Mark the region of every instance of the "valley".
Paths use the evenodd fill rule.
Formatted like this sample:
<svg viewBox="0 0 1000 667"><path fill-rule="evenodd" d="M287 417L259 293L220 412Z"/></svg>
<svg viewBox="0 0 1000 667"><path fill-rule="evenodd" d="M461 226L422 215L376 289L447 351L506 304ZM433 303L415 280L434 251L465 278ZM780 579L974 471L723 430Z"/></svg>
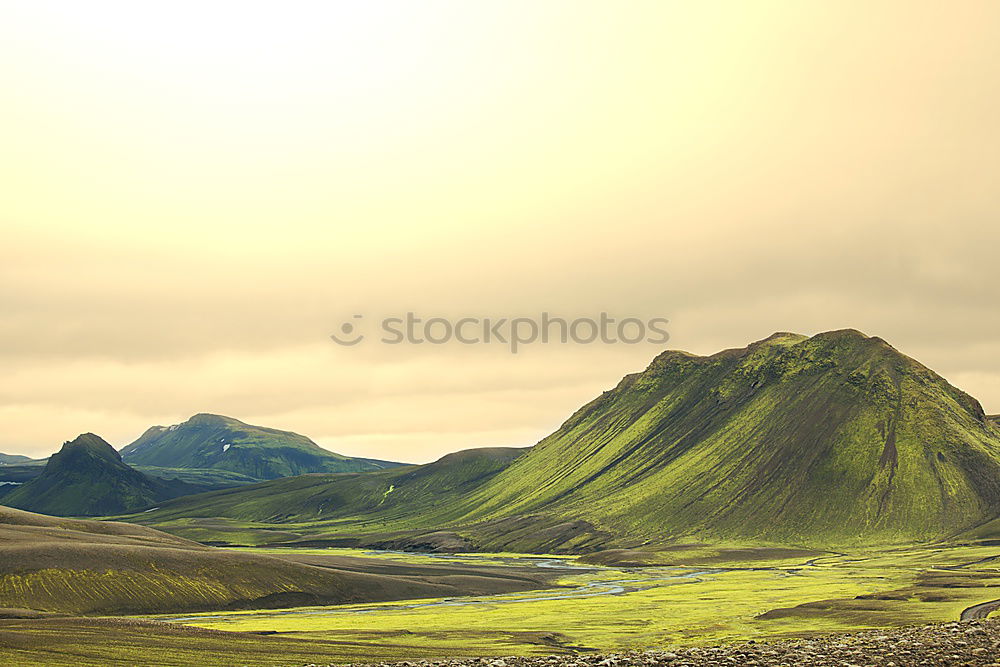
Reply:
<svg viewBox="0 0 1000 667"><path fill-rule="evenodd" d="M0 0L0 168L0 667L1000 667L1000 312L990 307L1000 299L1000 2L682 2L674 0L183 2Z"/></svg>
<svg viewBox="0 0 1000 667"><path fill-rule="evenodd" d="M350 641L366 645L377 659L485 655L546 655L554 653L606 653L690 644L725 643L751 639L762 640L959 620L964 610L986 599L1000 599L1000 563L978 560L1000 558L998 548L920 548L830 555L794 564L742 563L735 561L710 568L701 566L632 568L588 566L577 559L509 554L464 554L452 556L364 552L366 558L418 564L449 562L493 567L502 562L517 567L529 562L539 569L558 569L557 589L484 596L256 611L224 612L155 618L208 629L262 633L299 639ZM321 550L312 553L336 553L342 550Z"/></svg>
<svg viewBox="0 0 1000 667"><path fill-rule="evenodd" d="M824 554L805 560L782 558L764 561L719 560L715 566L689 565L638 567L593 565L578 557L531 554L427 554L330 548L228 549L231 554L257 555L347 571L352 569L392 576L429 576L452 581L478 573L479 578L534 578L536 588L527 590L467 589L464 596L436 595L408 600L118 617L81 617L5 612L0 619L0 660L29 659L34 664L72 665L142 664L291 664L360 662L486 656L585 656L690 646L776 641L832 634L956 621L985 602L1000 599L1000 548L939 546ZM108 653L105 629L130 628L109 640L114 650ZM169 647L171 658L156 655Z"/></svg>

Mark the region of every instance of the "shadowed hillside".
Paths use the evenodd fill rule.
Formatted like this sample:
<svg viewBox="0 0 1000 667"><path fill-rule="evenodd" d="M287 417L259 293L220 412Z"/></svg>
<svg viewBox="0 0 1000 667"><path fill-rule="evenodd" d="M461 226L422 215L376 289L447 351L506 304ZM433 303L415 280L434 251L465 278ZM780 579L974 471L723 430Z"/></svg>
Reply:
<svg viewBox="0 0 1000 667"><path fill-rule="evenodd" d="M256 483L260 480L237 473L218 469L172 468L152 466L129 466L149 477L157 479L173 490L170 497L215 490ZM15 464L0 467L0 489L4 489L3 482L12 483L16 487L40 476L44 470L44 464Z"/></svg>
<svg viewBox="0 0 1000 667"><path fill-rule="evenodd" d="M61 451L51 457L45 465L12 465L0 467L0 503L22 509L60 516L99 516L134 511L171 498L253 483L258 480L225 470L165 468L146 466L136 468L126 465L113 447L94 434L83 434L73 441L65 443Z"/></svg>
<svg viewBox="0 0 1000 667"><path fill-rule="evenodd" d="M142 508L164 499L174 496L160 480L153 480L124 464L116 450L98 436L88 433L64 444L61 450L52 456L39 475L2 497L3 505L59 516L91 516L115 514Z"/></svg>

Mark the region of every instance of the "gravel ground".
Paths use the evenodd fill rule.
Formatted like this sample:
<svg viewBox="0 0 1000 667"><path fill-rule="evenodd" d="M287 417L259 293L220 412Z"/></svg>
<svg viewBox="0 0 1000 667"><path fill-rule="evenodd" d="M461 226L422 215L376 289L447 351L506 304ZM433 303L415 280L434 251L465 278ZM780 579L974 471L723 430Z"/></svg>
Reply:
<svg viewBox="0 0 1000 667"><path fill-rule="evenodd" d="M542 657L518 657L379 663L383 667L575 667L633 667L668 664L672 667L713 665L764 666L861 666L904 667L931 665L1000 667L1000 620L974 621L828 636L819 638L764 642L758 643L752 641L715 647L681 648L669 650L610 654L563 655Z"/></svg>

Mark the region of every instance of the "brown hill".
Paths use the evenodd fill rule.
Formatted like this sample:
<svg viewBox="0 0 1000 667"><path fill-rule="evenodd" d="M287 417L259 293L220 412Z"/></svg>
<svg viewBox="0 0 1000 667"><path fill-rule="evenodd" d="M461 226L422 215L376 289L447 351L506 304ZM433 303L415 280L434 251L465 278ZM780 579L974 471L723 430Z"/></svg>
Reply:
<svg viewBox="0 0 1000 667"><path fill-rule="evenodd" d="M0 608L81 614L147 613L328 604L460 595L469 592L499 592L543 587L541 580L516 574L501 576L475 569L457 575L454 570L412 567L389 574L370 574L357 562L322 561L314 565L267 556L208 547L149 528L122 523L59 519L3 507L0 511Z"/></svg>

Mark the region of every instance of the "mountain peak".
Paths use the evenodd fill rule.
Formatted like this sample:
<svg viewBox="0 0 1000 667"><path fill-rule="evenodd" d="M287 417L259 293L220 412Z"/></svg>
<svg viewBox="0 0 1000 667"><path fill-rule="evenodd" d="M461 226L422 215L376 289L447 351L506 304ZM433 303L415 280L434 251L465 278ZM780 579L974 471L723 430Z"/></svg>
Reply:
<svg viewBox="0 0 1000 667"><path fill-rule="evenodd" d="M808 337L802 334L791 332L776 332L761 340L751 344L752 345L771 344L794 344L808 339Z"/></svg>
<svg viewBox="0 0 1000 667"><path fill-rule="evenodd" d="M65 442L59 452L53 456L50 463L55 461L57 457L65 458L70 457L87 456L105 459L115 462L121 462L121 457L115 449L98 435L91 433L83 433L73 440Z"/></svg>
<svg viewBox="0 0 1000 667"><path fill-rule="evenodd" d="M61 516L87 516L115 514L140 508L164 498L163 489L144 475L123 463L118 452L102 438L92 433L84 433L63 445L59 452L51 456L40 475L4 497L4 504L26 510Z"/></svg>
<svg viewBox="0 0 1000 667"><path fill-rule="evenodd" d="M696 368L731 362L741 362L749 371L766 370L768 375L773 377L803 370L817 364L824 367L836 365L842 368L854 367L867 364L876 357L893 359L898 367L924 367L901 353L881 338L869 336L855 329L848 328L817 334L811 337L793 332L778 332L740 348L731 348L706 356L699 355L679 350L665 350L655 357L642 375L667 376L677 377L678 372L685 373Z"/></svg>
<svg viewBox="0 0 1000 667"><path fill-rule="evenodd" d="M848 327L848 328L837 329L819 333L814 336L815 337L838 339L846 339L865 340L872 338L860 330Z"/></svg>
<svg viewBox="0 0 1000 667"><path fill-rule="evenodd" d="M197 413L184 422L184 424L193 425L209 425L232 424L244 424L238 420L230 417L211 413Z"/></svg>

